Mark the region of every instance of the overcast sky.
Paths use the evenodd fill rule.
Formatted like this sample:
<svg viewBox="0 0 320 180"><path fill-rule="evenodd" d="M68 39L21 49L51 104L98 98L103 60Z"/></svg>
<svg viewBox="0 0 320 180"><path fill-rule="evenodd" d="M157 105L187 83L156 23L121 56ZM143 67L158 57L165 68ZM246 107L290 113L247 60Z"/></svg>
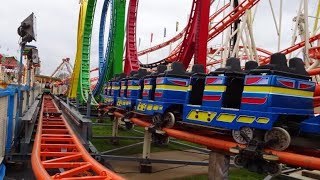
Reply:
<svg viewBox="0 0 320 180"><path fill-rule="evenodd" d="M18 42L17 28L20 24L30 13L34 12L37 17L37 24L38 38L37 42L31 43L38 47L42 63L41 72L46 75L50 75L60 63L62 58L69 57L73 63L76 51L76 38L79 8L79 0L57 0L53 1L45 0L1 0L0 13L0 53L17 56L19 47ZM154 45L168 39L176 34L175 29L176 21L179 21L179 30L183 29L187 22L187 18L190 11L192 0L163 0L159 1L149 0L139 0L139 6L138 19L137 38L141 38L140 50L150 46L150 34L154 32L154 36L152 45ZM275 52L277 45L277 37L268 0L261 0L257 12L254 23L254 34L257 46ZM292 19L297 13L300 0L284 0L283 7L282 34L281 45L282 49L289 46L291 37L293 24ZM103 0L97 0L96 12L93 30L91 54L91 67L97 67L98 61L98 40L99 24ZM168 48L149 54L149 62L161 59L168 54L170 48ZM314 16L316 9L316 0L310 0L309 5L309 14ZM279 15L279 0L272 0L277 18ZM210 45L221 44L221 37L217 37ZM163 38L164 27L167 27L167 37ZM211 8L211 13L216 9L217 1ZM146 61L146 56L141 58L142 63ZM311 22L315 19L309 18ZM313 22L309 23L311 28ZM108 31L108 24L106 29Z"/></svg>

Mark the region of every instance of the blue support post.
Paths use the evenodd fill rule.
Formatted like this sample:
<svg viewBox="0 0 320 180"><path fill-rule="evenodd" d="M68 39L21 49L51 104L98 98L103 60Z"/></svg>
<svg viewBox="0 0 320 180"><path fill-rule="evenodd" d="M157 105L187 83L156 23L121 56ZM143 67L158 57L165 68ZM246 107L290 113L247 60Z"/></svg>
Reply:
<svg viewBox="0 0 320 180"><path fill-rule="evenodd" d="M7 135L5 151L7 154L11 149L11 148L13 140L13 127L14 105L14 101L15 89L11 89L10 92L8 100L8 105L7 114L8 118L7 127Z"/></svg>

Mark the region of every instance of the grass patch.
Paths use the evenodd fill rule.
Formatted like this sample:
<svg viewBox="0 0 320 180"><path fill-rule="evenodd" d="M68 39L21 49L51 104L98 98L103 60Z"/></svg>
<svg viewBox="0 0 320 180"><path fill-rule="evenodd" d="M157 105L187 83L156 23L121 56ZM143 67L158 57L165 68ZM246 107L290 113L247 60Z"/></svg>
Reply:
<svg viewBox="0 0 320 180"><path fill-rule="evenodd" d="M91 139L91 141L97 149L101 152L133 144L143 141L143 139L139 140L120 139L119 144L120 145L112 145L110 141L110 139ZM112 121L105 120L104 124L109 126L93 126L92 130L93 132L93 136L111 136L112 132ZM165 151L182 150L186 150L191 148L180 145L172 143L167 144L169 145L162 146L158 146L152 145L151 150L151 152L161 152ZM114 153L111 154L115 155L127 155L138 154L142 153L143 146L142 144L137 146L118 151ZM132 130L127 130L119 128L118 135L119 136L132 136L143 137L143 134ZM198 147L202 147L205 148L205 147L185 141L183 141L175 139L175 141L180 142ZM145 128L136 126L133 128L143 133L144 129Z"/></svg>
<svg viewBox="0 0 320 180"><path fill-rule="evenodd" d="M263 175L251 172L245 169L240 169L236 168L238 169L231 169L229 172L229 180L260 180L264 179L265 176ZM175 180L206 180L208 179L208 175L206 174L200 174L202 175L197 175L183 178L177 179Z"/></svg>
<svg viewBox="0 0 320 180"><path fill-rule="evenodd" d="M265 175L261 174L256 174L258 173L251 172L245 169L232 169L234 170L230 170L229 175L229 179L232 180L240 180L244 179L249 180L260 180L264 179Z"/></svg>

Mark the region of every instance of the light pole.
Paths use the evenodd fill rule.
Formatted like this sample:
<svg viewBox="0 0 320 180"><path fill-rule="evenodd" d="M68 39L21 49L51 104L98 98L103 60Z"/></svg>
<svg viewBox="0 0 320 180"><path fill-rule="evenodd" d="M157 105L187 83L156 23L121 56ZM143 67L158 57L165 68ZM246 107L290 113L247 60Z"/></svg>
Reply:
<svg viewBox="0 0 320 180"><path fill-rule="evenodd" d="M28 50L27 55L27 71L28 69L27 74L28 72L27 77L27 86L29 89L29 91L27 91L27 101L26 103L29 108L30 95L31 79L31 73L32 67L35 63L35 65L39 64L38 51L35 46L28 46L29 49L29 47L32 48Z"/></svg>
<svg viewBox="0 0 320 180"><path fill-rule="evenodd" d="M20 64L18 76L18 89L17 108L17 116L15 117L20 118L22 115L22 103L23 101L21 93L22 70L23 62L23 55L26 44L31 41L36 40L36 35L37 37L36 30L36 18L34 15L34 13L33 13L27 17L24 21L22 21L20 26L19 26L17 31L20 37L21 37L20 48Z"/></svg>

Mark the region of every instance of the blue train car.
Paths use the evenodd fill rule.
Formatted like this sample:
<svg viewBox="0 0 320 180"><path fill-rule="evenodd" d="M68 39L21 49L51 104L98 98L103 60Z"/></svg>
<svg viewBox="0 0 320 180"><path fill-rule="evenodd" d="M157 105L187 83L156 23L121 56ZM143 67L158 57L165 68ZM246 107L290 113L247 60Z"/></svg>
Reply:
<svg viewBox="0 0 320 180"><path fill-rule="evenodd" d="M124 79L119 78L109 82L106 95L108 105L114 105L120 109L130 111L134 110L135 113L151 116L155 127L159 128L168 127L173 127L177 121L181 121L185 124L216 129L221 129L229 131L236 142L244 144L255 138L260 139L274 149L279 150L284 150L290 145L292 136L298 136L308 134L320 134L320 117L315 117L313 110L313 95L315 88L315 83L311 81L301 59L297 58L290 59L288 68L286 56L278 53L271 56L271 61L269 65L258 66L257 62L251 61L247 62L243 71L241 68L239 59L233 58L228 59L225 68L220 68L208 74L204 74L204 67L200 65L193 65L191 73L186 72L182 63L176 62L172 63L171 70L166 70L166 66L160 65L155 73L148 75L141 68L139 73Z"/></svg>
<svg viewBox="0 0 320 180"><path fill-rule="evenodd" d="M116 107L120 109L128 111L132 111L136 105L136 100L140 98L141 98L141 90L143 83L143 77L144 77L149 74L148 73L145 69L139 69L138 72L132 72L128 78L125 78L120 81L121 85L120 90L120 95L117 99L117 102Z"/></svg>
<svg viewBox="0 0 320 180"><path fill-rule="evenodd" d="M285 56L280 54L276 54L272 56L271 65L259 67L244 76L240 68L240 62L237 62L233 59L228 59L227 65L230 68L223 71L210 73L206 78L204 91L201 105L195 105L190 103L185 105L183 111L183 122L210 127L227 129L232 130L232 135L235 141L243 144L247 143L247 138L252 139L256 136L262 135L265 142L277 139L277 142L272 144L271 148L279 150L284 150L290 145L291 139L291 134L295 135L302 132L307 133L316 133L320 134L320 119L315 120L313 109L313 93L315 89L315 85L306 74L303 63L299 58L291 59L290 63L301 67L292 67L292 69L287 67Z"/></svg>
<svg viewBox="0 0 320 180"><path fill-rule="evenodd" d="M112 80L108 81L106 87L104 97L103 95L104 101L104 105L111 106L115 106L120 93L120 79L121 79L125 77L125 74L118 74L120 75L116 75Z"/></svg>
<svg viewBox="0 0 320 180"><path fill-rule="evenodd" d="M142 99L137 99L136 112L151 116L153 116L153 122L157 124L161 124L160 127L172 127L174 124L176 116L179 116L181 113L187 97L189 88L189 81L190 77L186 71L181 63L172 63L172 70L165 70L165 68L158 69L157 73L144 79L144 87L142 91L143 95Z"/></svg>

